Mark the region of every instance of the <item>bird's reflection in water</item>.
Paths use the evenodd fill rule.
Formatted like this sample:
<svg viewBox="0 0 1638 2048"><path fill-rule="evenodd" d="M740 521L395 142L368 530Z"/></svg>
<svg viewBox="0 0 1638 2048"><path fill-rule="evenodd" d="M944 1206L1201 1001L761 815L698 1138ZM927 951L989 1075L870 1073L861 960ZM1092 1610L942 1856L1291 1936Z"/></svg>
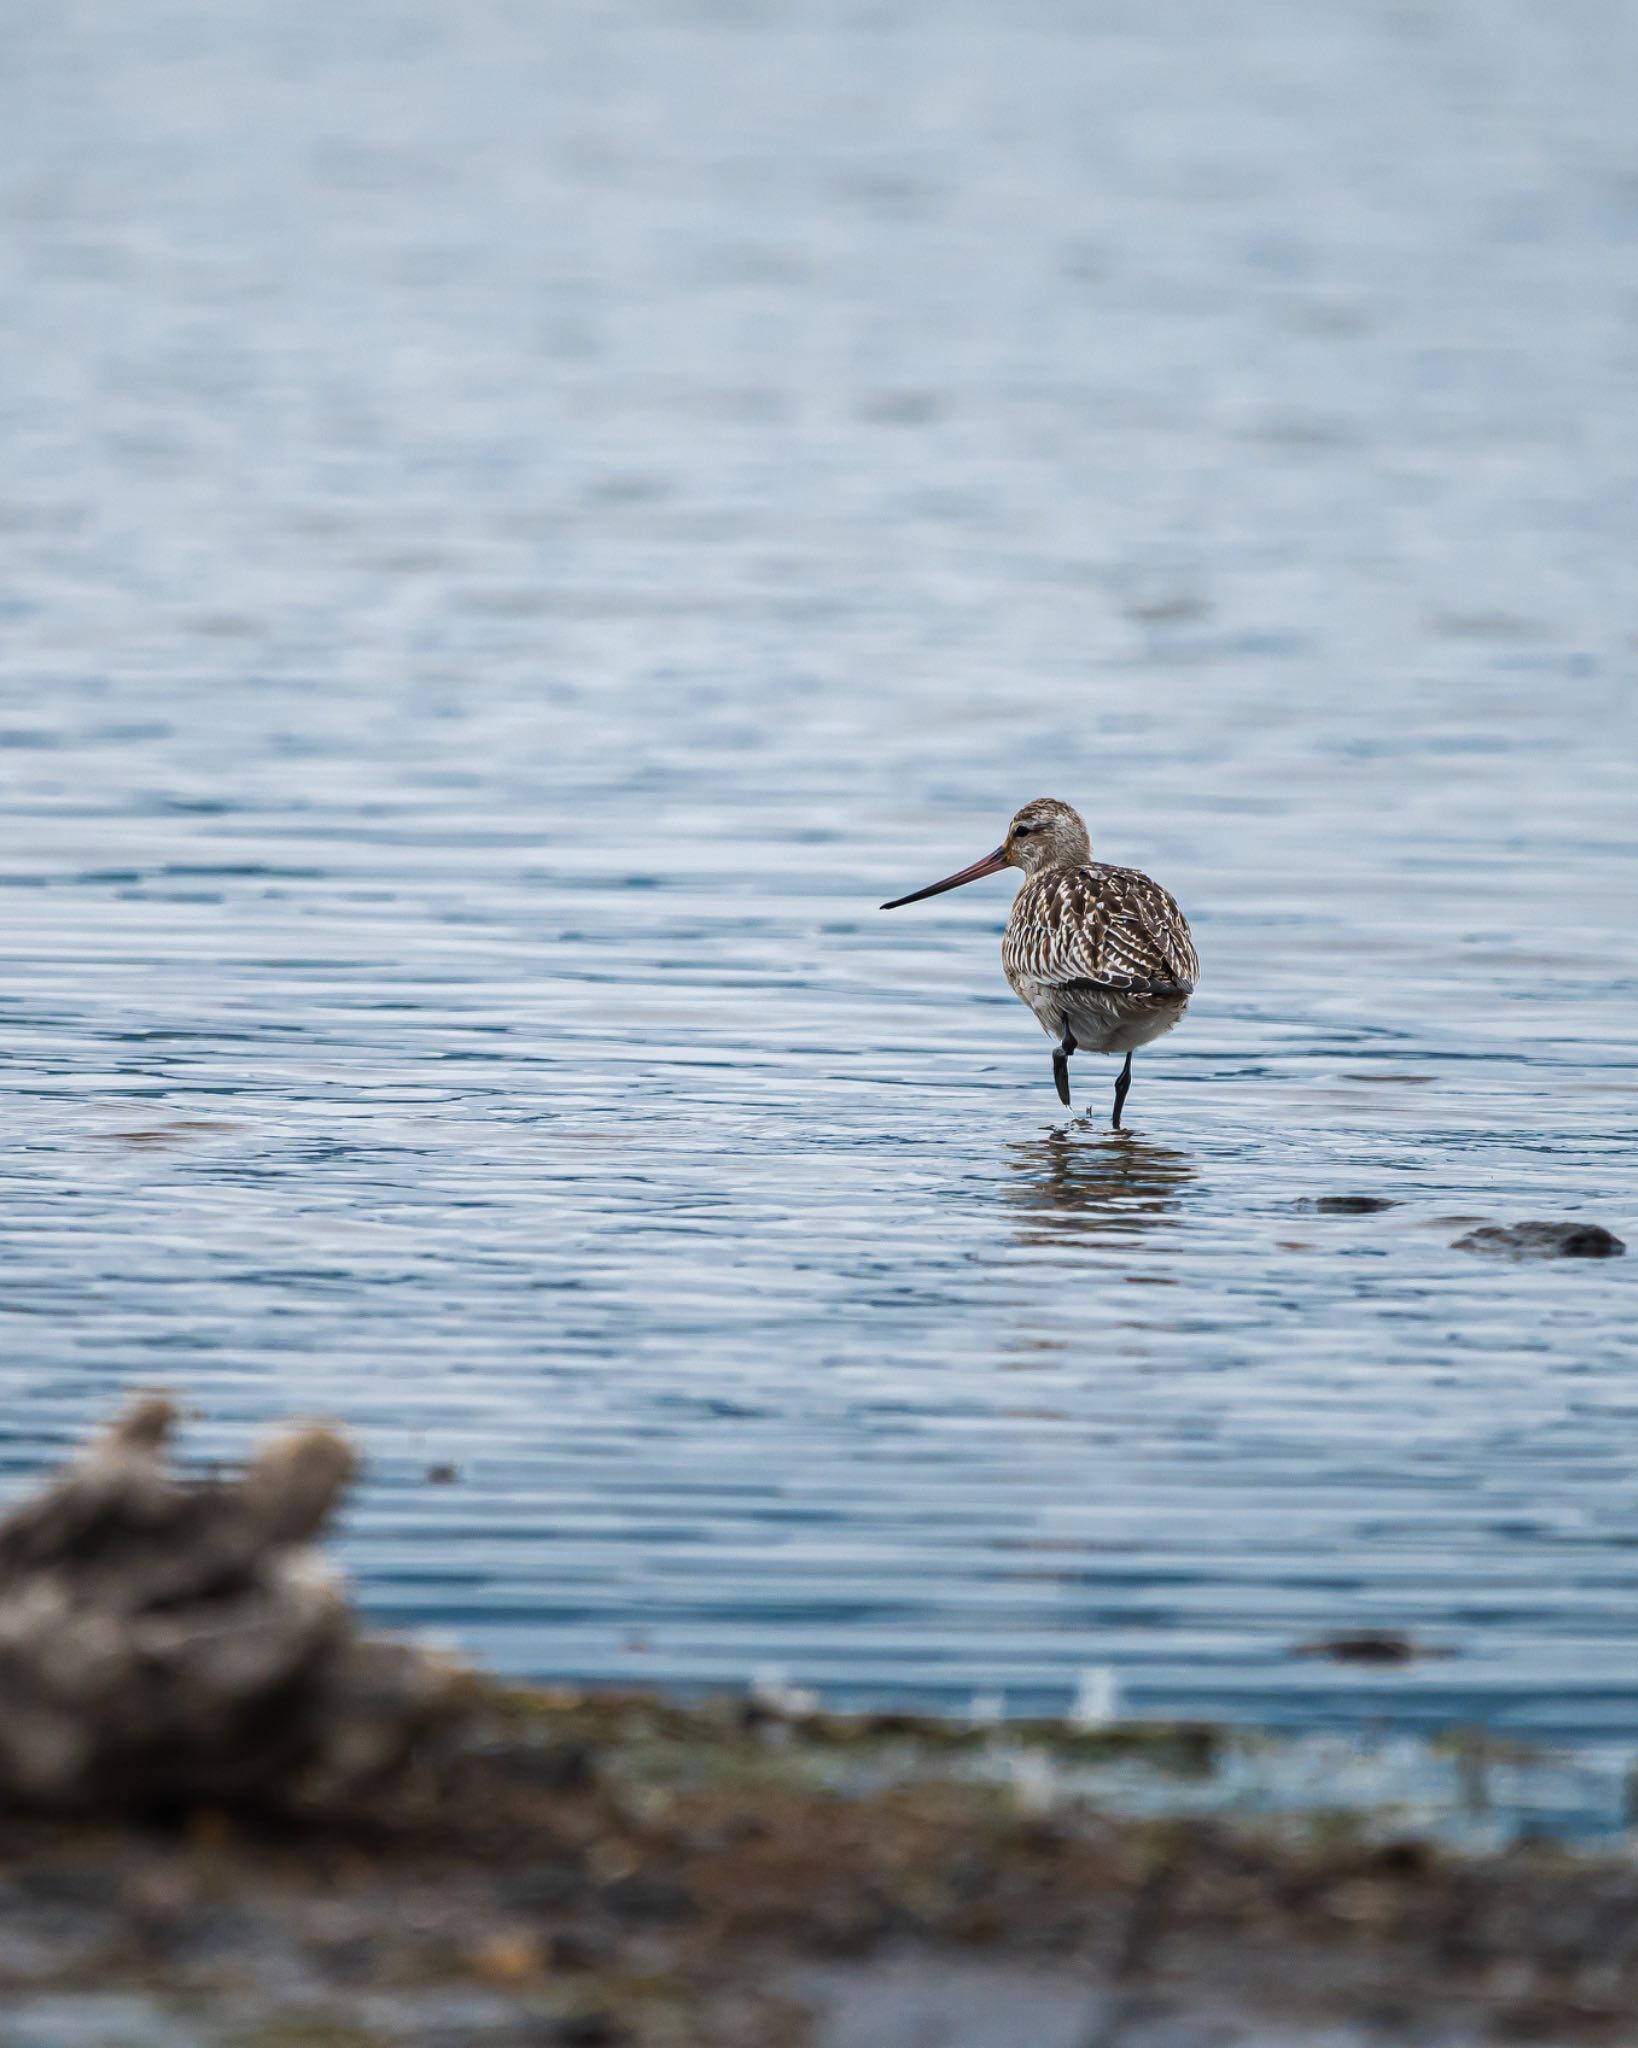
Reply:
<svg viewBox="0 0 1638 2048"><path fill-rule="evenodd" d="M1129 1238L1136 1232L1161 1226L1173 1216L1183 1192L1197 1175L1190 1156L1173 1148L1153 1144L1131 1133L1111 1134L1100 1117L1089 1115L1038 1138L1014 1141L1006 1147L1009 1175L1003 1184L1006 1199L1018 1216L1017 1244L1047 1246L1078 1240Z"/></svg>

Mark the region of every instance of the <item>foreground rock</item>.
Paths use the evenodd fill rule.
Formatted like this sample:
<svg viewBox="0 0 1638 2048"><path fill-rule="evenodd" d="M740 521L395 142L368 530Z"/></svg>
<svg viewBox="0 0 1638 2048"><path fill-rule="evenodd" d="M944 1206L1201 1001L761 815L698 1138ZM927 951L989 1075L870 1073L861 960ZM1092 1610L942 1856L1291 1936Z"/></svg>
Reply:
<svg viewBox="0 0 1638 2048"><path fill-rule="evenodd" d="M11 1806L83 1810L148 1809L219 1800L317 1814L402 1794L407 1776L436 1768L439 1743L458 1738L471 1709L473 1683L454 1668L411 1647L362 1635L334 1574L312 1546L355 1468L352 1450L331 1430L301 1429L270 1444L240 1479L178 1478L166 1457L176 1412L164 1399L139 1400L77 1463L0 1525L0 1800Z"/></svg>

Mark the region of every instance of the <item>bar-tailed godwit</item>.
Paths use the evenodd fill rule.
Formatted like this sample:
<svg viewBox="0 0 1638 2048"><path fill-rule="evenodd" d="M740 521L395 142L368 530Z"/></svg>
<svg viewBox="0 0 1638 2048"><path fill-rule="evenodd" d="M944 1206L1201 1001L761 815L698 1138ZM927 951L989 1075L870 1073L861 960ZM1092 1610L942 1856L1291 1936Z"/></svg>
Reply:
<svg viewBox="0 0 1638 2048"><path fill-rule="evenodd" d="M1008 981L1054 1042L1053 1069L1059 1100L1069 1106L1068 1058L1078 1049L1126 1056L1115 1090L1113 1128L1118 1130L1131 1079L1132 1051L1171 1029L1181 1019L1199 979L1199 963L1187 922L1171 894L1140 871L1093 861L1088 829L1070 804L1039 798L1018 811L996 851L944 880L882 905L891 910L1015 866L1027 876L1014 899L1002 946L1002 962Z"/></svg>

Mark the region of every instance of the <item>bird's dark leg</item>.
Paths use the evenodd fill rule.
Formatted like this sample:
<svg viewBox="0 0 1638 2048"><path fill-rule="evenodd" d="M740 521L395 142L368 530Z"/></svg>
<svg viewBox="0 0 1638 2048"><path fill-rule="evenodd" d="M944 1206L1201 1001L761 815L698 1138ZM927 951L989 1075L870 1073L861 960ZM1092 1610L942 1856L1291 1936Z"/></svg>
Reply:
<svg viewBox="0 0 1638 2048"><path fill-rule="evenodd" d="M1072 1106L1067 1065L1068 1058L1077 1048L1077 1043L1066 1020L1060 1042L1053 1054L1053 1066L1054 1078L1059 1098L1064 1106Z"/></svg>
<svg viewBox="0 0 1638 2048"><path fill-rule="evenodd" d="M1132 1074L1132 1054L1130 1049L1126 1056L1123 1068L1116 1084L1112 1125L1112 1129L1118 1131L1123 1128L1121 1120L1122 1110L1131 1084Z"/></svg>

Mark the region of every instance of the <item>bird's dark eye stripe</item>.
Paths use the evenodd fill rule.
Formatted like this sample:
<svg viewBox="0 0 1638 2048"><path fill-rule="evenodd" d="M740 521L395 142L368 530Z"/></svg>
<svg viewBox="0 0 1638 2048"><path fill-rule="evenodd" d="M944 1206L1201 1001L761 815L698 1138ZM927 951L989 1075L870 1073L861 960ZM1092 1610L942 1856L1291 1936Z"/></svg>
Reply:
<svg viewBox="0 0 1638 2048"><path fill-rule="evenodd" d="M1019 824L1014 827L1015 835L1021 835L1029 833L1036 829L1033 825L1027 824Z"/></svg>

